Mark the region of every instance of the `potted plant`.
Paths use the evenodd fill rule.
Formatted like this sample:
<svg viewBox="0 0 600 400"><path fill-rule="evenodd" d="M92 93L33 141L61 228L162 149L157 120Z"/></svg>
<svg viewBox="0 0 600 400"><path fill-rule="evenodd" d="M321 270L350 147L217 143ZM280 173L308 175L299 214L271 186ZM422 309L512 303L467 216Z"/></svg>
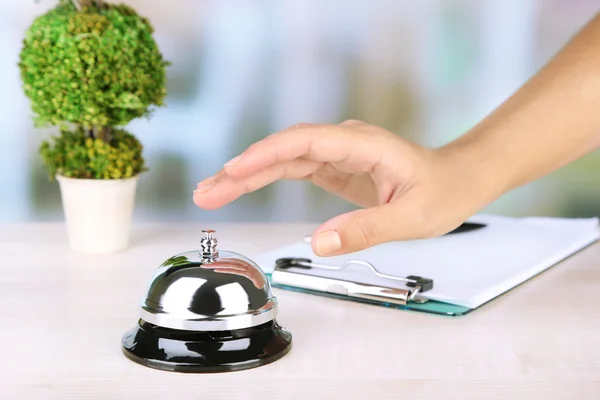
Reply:
<svg viewBox="0 0 600 400"><path fill-rule="evenodd" d="M153 37L153 28L149 21L127 5L106 3L98 0L59 0L56 6L34 20L26 33L20 55L19 66L25 94L30 100L36 126L56 126L59 133L41 144L39 151L50 178L58 180L70 245L73 250L88 253L110 253L128 247L137 181L140 173L146 170L142 144L135 136L123 129L133 118L150 117L152 106L163 107L166 94L166 68L169 63L164 60Z"/></svg>

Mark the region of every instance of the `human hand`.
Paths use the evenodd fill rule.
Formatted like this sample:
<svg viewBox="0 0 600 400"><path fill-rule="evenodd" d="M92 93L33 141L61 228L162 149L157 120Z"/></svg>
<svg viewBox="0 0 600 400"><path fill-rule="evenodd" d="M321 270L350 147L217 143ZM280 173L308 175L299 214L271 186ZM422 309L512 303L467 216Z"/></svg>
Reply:
<svg viewBox="0 0 600 400"><path fill-rule="evenodd" d="M350 253L389 241L426 238L444 234L457 227L497 195L483 177L482 168L473 168L464 152L453 148L434 150L421 147L383 129L357 121L347 121L339 125L298 124L255 143L240 155L229 162L215 175L199 183L193 197L196 204L203 209L216 209L278 180L307 180L363 208L335 217L322 225L313 233L312 246L316 255L326 256Z"/></svg>

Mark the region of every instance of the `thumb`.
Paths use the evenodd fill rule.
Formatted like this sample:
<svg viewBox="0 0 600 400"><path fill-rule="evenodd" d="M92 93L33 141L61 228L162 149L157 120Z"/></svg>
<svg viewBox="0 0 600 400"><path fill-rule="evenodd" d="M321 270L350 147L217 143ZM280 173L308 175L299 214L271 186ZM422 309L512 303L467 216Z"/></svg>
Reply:
<svg viewBox="0 0 600 400"><path fill-rule="evenodd" d="M389 203L371 208L354 211L335 217L325 223L316 230L311 240L311 245L314 253L319 256L330 256L350 253L358 251L383 243L395 240L407 239L416 237L419 231L414 221L408 214L413 214L405 208L393 203Z"/></svg>

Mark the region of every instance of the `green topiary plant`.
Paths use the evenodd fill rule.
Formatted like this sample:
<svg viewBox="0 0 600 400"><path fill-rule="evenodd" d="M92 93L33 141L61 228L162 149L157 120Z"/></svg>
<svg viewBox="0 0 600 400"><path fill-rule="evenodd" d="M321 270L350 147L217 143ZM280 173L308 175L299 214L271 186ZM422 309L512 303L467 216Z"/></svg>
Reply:
<svg viewBox="0 0 600 400"><path fill-rule="evenodd" d="M147 19L139 15L130 6L105 3L99 0L59 0L57 6L35 19L26 33L20 55L19 66L26 96L30 99L36 126L60 126L60 136L42 143L40 152L52 179L56 173L69 177L99 179L118 179L134 176L145 169L141 143L126 131L115 129L125 125L135 118L150 117L152 106L163 107L166 94L166 68L169 64L163 58L153 37L153 27Z"/></svg>

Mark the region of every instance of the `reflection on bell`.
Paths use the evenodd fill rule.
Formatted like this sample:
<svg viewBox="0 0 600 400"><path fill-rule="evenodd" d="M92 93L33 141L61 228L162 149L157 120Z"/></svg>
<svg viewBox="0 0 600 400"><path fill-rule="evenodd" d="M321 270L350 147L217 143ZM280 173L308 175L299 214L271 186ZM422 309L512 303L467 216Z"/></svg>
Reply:
<svg viewBox="0 0 600 400"><path fill-rule="evenodd" d="M273 362L287 354L291 347L292 334L276 322L277 300L271 291L270 283L260 268L250 260L239 254L226 251L217 251L217 240L213 237L214 231L207 230L201 242L200 250L181 253L165 261L155 273L151 280L146 297L142 304L140 318L135 327L122 337L122 351L130 359L145 366L170 371L204 373L233 371L252 368Z"/></svg>

